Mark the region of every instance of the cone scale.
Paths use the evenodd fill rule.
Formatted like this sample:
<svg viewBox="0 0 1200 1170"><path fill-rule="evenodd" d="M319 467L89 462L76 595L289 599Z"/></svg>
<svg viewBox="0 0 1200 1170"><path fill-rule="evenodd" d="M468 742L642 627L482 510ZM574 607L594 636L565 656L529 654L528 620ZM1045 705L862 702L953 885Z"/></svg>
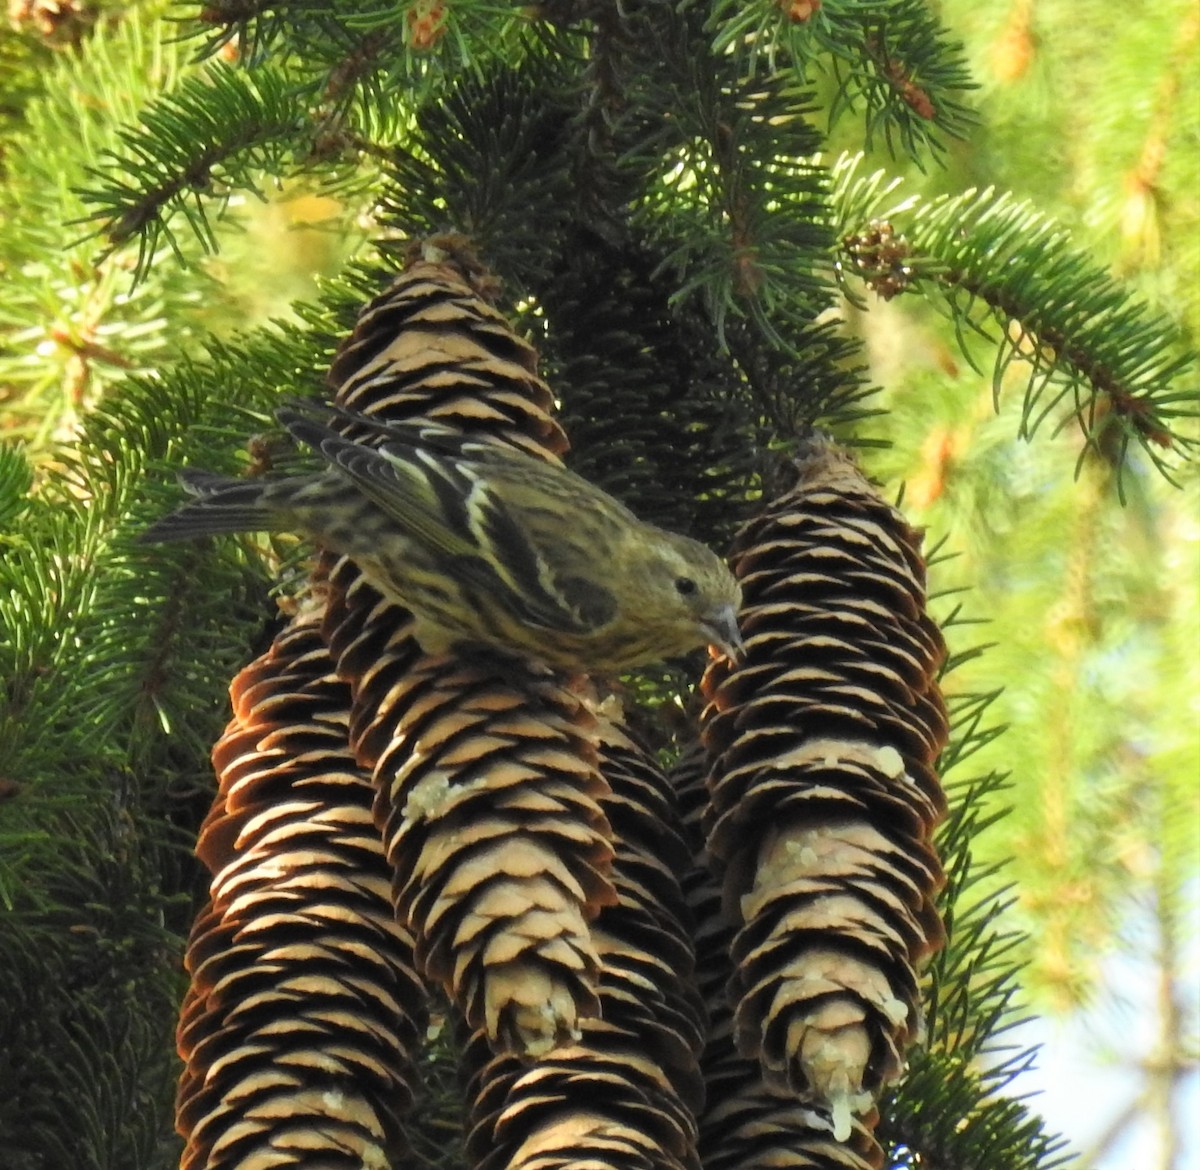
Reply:
<svg viewBox="0 0 1200 1170"><path fill-rule="evenodd" d="M734 1040L733 1009L726 992L732 973L731 949L737 926L724 912L721 886L712 871L705 843L702 821L708 798L705 785L706 761L698 743L685 753L671 773L691 854L682 885L694 925L698 988L708 1010L708 1026L701 1066L706 1091L704 1106L699 1115L699 1153L704 1170L882 1170L885 1154L870 1132L874 1116L854 1120L845 1141L835 1136L829 1112L804 1101L794 1094L781 1095L770 1090L757 1059L740 1053Z"/></svg>
<svg viewBox="0 0 1200 1170"><path fill-rule="evenodd" d="M582 1021L576 1041L548 1052L532 1065L491 1051L483 1033L476 1033L467 1046L468 1096L473 1104L467 1154L477 1170L699 1170L695 1118L704 1097L698 1062L704 1029L703 1008L692 981L694 960L677 870L687 857L669 784L648 753L629 736L611 699L597 709L600 768L611 790L601 803L614 828L615 853L612 873L619 900L601 909L591 927L600 964L598 1013Z"/></svg>

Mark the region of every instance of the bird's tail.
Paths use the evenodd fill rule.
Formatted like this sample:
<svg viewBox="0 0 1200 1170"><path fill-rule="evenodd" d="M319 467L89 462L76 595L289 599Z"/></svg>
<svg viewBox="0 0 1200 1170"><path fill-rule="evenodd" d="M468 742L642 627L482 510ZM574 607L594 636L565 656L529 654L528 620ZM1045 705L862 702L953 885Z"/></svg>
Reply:
<svg viewBox="0 0 1200 1170"><path fill-rule="evenodd" d="M197 498L154 523L142 533L140 539L148 543L170 542L223 534L267 529L273 526L275 510L266 498L269 481L236 479L197 469L184 469L178 476L187 491Z"/></svg>

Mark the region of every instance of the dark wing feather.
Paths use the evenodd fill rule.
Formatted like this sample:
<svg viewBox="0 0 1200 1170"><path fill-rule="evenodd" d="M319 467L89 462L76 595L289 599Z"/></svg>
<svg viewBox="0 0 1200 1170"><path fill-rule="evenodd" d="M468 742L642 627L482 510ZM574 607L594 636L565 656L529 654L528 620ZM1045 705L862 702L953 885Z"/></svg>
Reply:
<svg viewBox="0 0 1200 1170"><path fill-rule="evenodd" d="M526 624L543 629L587 634L607 624L616 616L617 602L611 593L578 577L564 575L556 571L547 554L553 551L536 544L526 523L527 515L515 512L482 481L467 501L472 528L480 545L488 549L487 573L493 582L501 586L508 608Z"/></svg>
<svg viewBox="0 0 1200 1170"><path fill-rule="evenodd" d="M539 628L585 634L606 625L616 616L617 600L608 590L579 576L556 572L544 552L561 536L562 513L580 513L593 498L595 489L560 468L495 442L469 438L440 424L391 424L338 408L306 405L303 410L282 409L276 413L289 431L341 471L371 500L440 559L447 574L476 589L491 601L499 601L523 623ZM329 419L379 439L379 448L349 440L318 419ZM547 509L547 498L562 506Z"/></svg>
<svg viewBox="0 0 1200 1170"><path fill-rule="evenodd" d="M563 576L556 579L557 590L564 601L577 615L577 626L584 631L591 631L600 629L614 621L618 613L618 604L615 595L593 580L577 576Z"/></svg>
<svg viewBox="0 0 1200 1170"><path fill-rule="evenodd" d="M473 483L453 462L435 457L417 447L392 444L389 453L346 438L307 415L281 409L277 414L292 434L315 450L393 520L399 528L439 558L450 559L472 555L475 550L464 500Z"/></svg>
<svg viewBox="0 0 1200 1170"><path fill-rule="evenodd" d="M196 498L156 521L138 536L140 543L159 543L185 540L209 536L273 528L276 517L268 499L269 481L237 479L199 469L185 468L179 472L179 479L188 492Z"/></svg>

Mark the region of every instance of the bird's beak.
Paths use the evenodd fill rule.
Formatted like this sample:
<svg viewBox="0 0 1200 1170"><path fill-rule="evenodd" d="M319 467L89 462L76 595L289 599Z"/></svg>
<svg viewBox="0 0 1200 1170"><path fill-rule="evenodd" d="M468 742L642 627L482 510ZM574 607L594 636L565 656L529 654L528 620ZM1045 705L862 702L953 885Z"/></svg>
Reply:
<svg viewBox="0 0 1200 1170"><path fill-rule="evenodd" d="M736 613L732 605L725 605L721 607L704 622L704 628L709 635L712 643L734 662L741 661L745 652L745 647L738 627Z"/></svg>

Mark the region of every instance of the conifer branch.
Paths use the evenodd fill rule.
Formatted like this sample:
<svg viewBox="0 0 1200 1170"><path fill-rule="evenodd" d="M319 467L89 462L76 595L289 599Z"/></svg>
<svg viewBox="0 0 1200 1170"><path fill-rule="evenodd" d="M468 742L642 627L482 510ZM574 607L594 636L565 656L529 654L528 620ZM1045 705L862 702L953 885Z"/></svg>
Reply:
<svg viewBox="0 0 1200 1170"><path fill-rule="evenodd" d="M451 223L470 235L494 268L523 289L530 278L528 257L552 240L557 251L567 246L563 236L571 210L581 194L573 182L568 133L572 110L560 99L570 80L548 62L544 69L531 62L521 73L497 66L480 75L466 74L437 101L418 110L411 133L392 150L385 172L389 181L380 202L385 221L411 235L436 233Z"/></svg>
<svg viewBox="0 0 1200 1170"><path fill-rule="evenodd" d="M138 245L135 279L143 279L160 243L165 241L179 260L184 260L170 221L181 214L205 251L215 252L217 244L210 218L212 202L220 219L232 194L239 189L258 194L257 180L262 174L279 175L290 160L311 155L316 124L309 117L303 92L272 68L245 73L217 64L200 77L187 77L174 92L159 99L141 114L138 126L121 131L122 149L102 152L100 166L87 168L97 184L79 192L82 199L96 209L87 219L96 223L114 249L137 237Z"/></svg>
<svg viewBox="0 0 1200 1170"><path fill-rule="evenodd" d="M857 157L837 163L833 199L840 240L836 269L844 288L851 273L885 299L910 291L919 292L954 319L963 354L974 361L968 334L979 335L996 347L991 381L997 402L1011 373L1025 382L1020 435L1028 439L1047 421L1058 430L1073 416L1085 438L1081 459L1089 450L1125 469L1129 444L1136 441L1168 480L1172 475L1162 451L1188 454L1196 443L1179 425L1200 415L1200 398L1193 383L1197 361L1173 322L1136 300L1087 256L1072 248L1067 233L1051 219L1005 193L974 191L921 204L911 198L884 209L897 187L878 174L856 177Z"/></svg>
<svg viewBox="0 0 1200 1170"><path fill-rule="evenodd" d="M33 472L21 449L13 445L0 445L0 545L4 544L6 534L11 531L17 519L28 506L28 492L33 482Z"/></svg>
<svg viewBox="0 0 1200 1170"><path fill-rule="evenodd" d="M991 721L990 711L999 694L965 691L946 695L952 736L938 763L950 798L950 815L938 830L938 849L948 880L938 899L947 934L947 945L935 955L924 976L925 1038L911 1056L906 1076L883 1103L877 1136L891 1148L893 1170L926 1165L952 1167L986 1166L991 1170L1051 1170L1065 1163L1065 1141L1044 1131L1043 1123L1018 1100L1004 1095L1018 1073L1032 1065L1037 1049L1006 1044L1002 1035L1024 1021L1017 996L1022 965L1014 953L1026 938L1002 924L1013 899L1010 888L999 883L1004 866L979 864L973 851L982 833L1009 814L996 797L1008 786L1007 777L994 771L961 779L952 773L1004 730ZM956 603L939 623L944 632L971 624ZM944 674L979 654L979 646L966 646L949 657ZM928 552L931 568L946 557L941 545L936 543Z"/></svg>
<svg viewBox="0 0 1200 1170"><path fill-rule="evenodd" d="M1063 1138L1044 1133L1041 1120L1018 1100L993 1095L980 1075L965 1062L952 1055L924 1052L914 1055L906 1081L886 1105L876 1135L893 1149L892 1170L917 1170L921 1167L957 1168L986 1167L990 1170L1053 1170L1074 1160Z"/></svg>
<svg viewBox="0 0 1200 1170"><path fill-rule="evenodd" d="M174 1064L169 1039L178 991L178 942L163 920L180 929L160 883L172 867L163 860L172 847L131 797L117 768L95 771L88 762L86 778L62 773L16 800L0 833L0 853L24 860L0 933L0 968L5 971L9 991L0 1007L0 1079L7 1088L0 1105L0 1133L5 1134L6 1165L37 1166L44 1157L59 1165L156 1167L164 1149ZM84 737L64 729L56 747L78 770L85 754ZM77 789L69 800L61 794L64 780Z"/></svg>
<svg viewBox="0 0 1200 1170"><path fill-rule="evenodd" d="M195 56L201 59L223 52L235 54L246 65L258 64L284 29L281 7L275 0L209 0L193 17L193 34L205 38Z"/></svg>
<svg viewBox="0 0 1200 1170"><path fill-rule="evenodd" d="M417 104L465 72L480 74L498 62L516 63L532 46L552 35L536 9L482 0L405 0L397 4L332 5L314 0L295 0L284 5L256 0L213 0L203 5L191 23L191 32L202 42L196 56L203 58L218 53L257 69L285 42L291 72L305 76L325 101L364 98L378 110L395 112L397 105Z"/></svg>
<svg viewBox="0 0 1200 1170"><path fill-rule="evenodd" d="M706 78L697 69L693 75L675 77L669 127L676 141L661 140L662 177L638 217L665 253L660 271L676 281L675 304L698 298L724 341L725 322L730 315L749 318L775 345L786 346L777 317L794 317L798 303L811 306L825 296L825 285L815 270L814 259L827 240L823 211L826 175L804 158L817 133L805 118L809 102L784 75L744 80ZM672 225L670 238L662 233L664 222Z"/></svg>
<svg viewBox="0 0 1200 1170"><path fill-rule="evenodd" d="M977 119L961 98L973 86L961 44L950 38L924 0L900 0L890 3L859 3L849 0L717 0L709 24L717 51L734 50L752 73L759 70L764 59L772 69L791 67L801 83L808 83L816 72L830 71L838 87L829 111L832 119L845 110L864 110L867 146L879 137L894 155L900 149L920 162L924 154L937 155L943 148L942 137L963 138Z"/></svg>

